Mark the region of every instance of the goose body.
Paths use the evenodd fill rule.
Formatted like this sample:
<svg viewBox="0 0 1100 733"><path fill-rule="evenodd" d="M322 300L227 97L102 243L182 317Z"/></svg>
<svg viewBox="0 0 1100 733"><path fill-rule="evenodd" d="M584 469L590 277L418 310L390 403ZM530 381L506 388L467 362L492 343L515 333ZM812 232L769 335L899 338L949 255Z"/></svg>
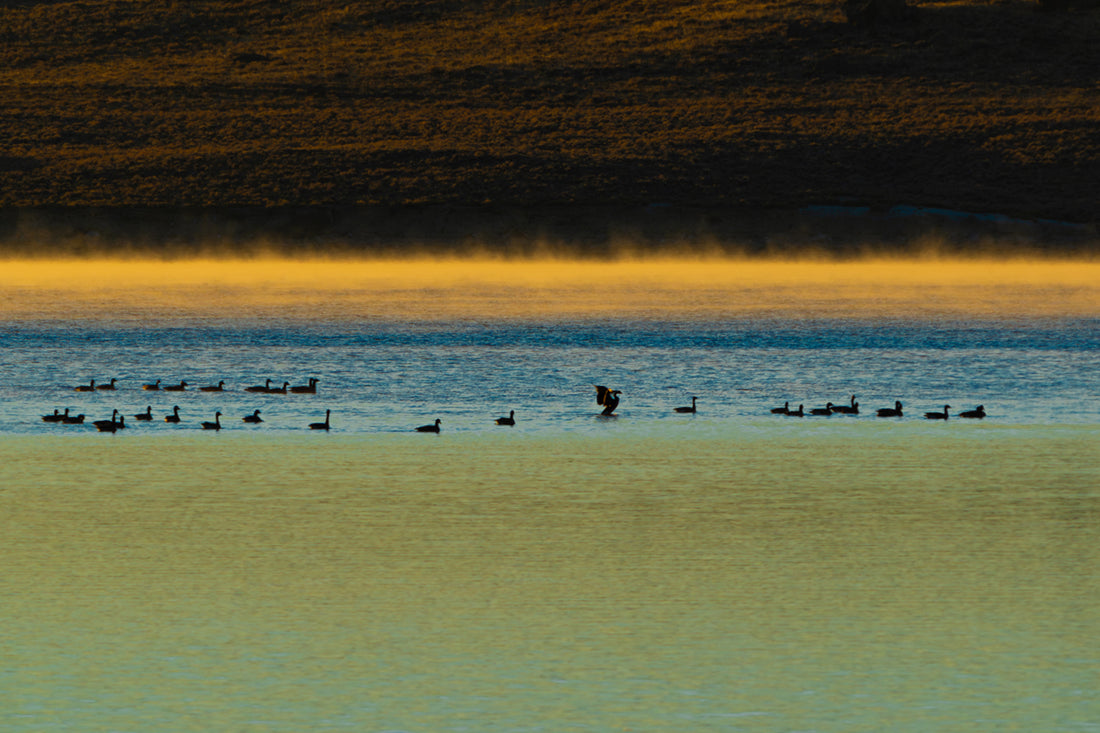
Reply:
<svg viewBox="0 0 1100 733"><path fill-rule="evenodd" d="M147 410L143 413L139 413L134 415L135 419L142 421L151 421L152 419L151 406L147 406Z"/></svg>
<svg viewBox="0 0 1100 733"><path fill-rule="evenodd" d="M789 416L800 417L804 417L804 405L800 403L797 410L788 410L785 414Z"/></svg>
<svg viewBox="0 0 1100 733"><path fill-rule="evenodd" d="M424 425L417 427L415 430L419 432L423 432L440 433L440 428L441 420L437 418L432 424Z"/></svg>
<svg viewBox="0 0 1100 733"><path fill-rule="evenodd" d="M248 387L244 390L247 392L258 393L267 393L270 389L271 379L267 379L264 385L256 385Z"/></svg>
<svg viewBox="0 0 1100 733"><path fill-rule="evenodd" d="M945 405L943 412L937 412L933 411L924 413L924 419L941 420L948 420L948 411L951 405Z"/></svg>
<svg viewBox="0 0 1100 733"><path fill-rule="evenodd" d="M596 385L597 394L596 403L605 407L601 413L602 416L612 416L620 401L619 395L621 394L621 390L612 390L604 386Z"/></svg>
<svg viewBox="0 0 1100 733"><path fill-rule="evenodd" d="M984 419L986 413L983 405L978 405L974 410L970 410L959 413L958 417L962 418L977 419Z"/></svg>
<svg viewBox="0 0 1100 733"><path fill-rule="evenodd" d="M811 415L831 415L833 412L834 403L828 402L824 408L815 408L811 409Z"/></svg>
<svg viewBox="0 0 1100 733"><path fill-rule="evenodd" d="M514 410L510 410L509 416L497 418L494 422L498 425L507 426L515 426Z"/></svg>
<svg viewBox="0 0 1100 733"><path fill-rule="evenodd" d="M221 413L216 411L215 416L215 420L212 422L206 421L202 422L202 428L205 430L213 430L218 431L221 429L220 420Z"/></svg>
<svg viewBox="0 0 1100 733"><path fill-rule="evenodd" d="M272 394L287 394L287 389L289 385L289 382L284 382L281 388L271 388L267 390L267 393Z"/></svg>
<svg viewBox="0 0 1100 733"><path fill-rule="evenodd" d="M855 399L855 395L852 395L850 399L850 405L833 405L831 408L832 412L844 414L859 414L859 405Z"/></svg>
<svg viewBox="0 0 1100 733"><path fill-rule="evenodd" d="M66 409L66 415L62 417L62 424L80 424L84 423L85 417L83 413L73 416L68 415L68 409Z"/></svg>
<svg viewBox="0 0 1100 733"><path fill-rule="evenodd" d="M115 419L118 418L118 410L114 409L111 418L108 420L97 420L93 422L93 424L99 432L115 432L120 426L120 422Z"/></svg>
<svg viewBox="0 0 1100 733"><path fill-rule="evenodd" d="M326 417L324 423L310 423L309 428L313 430L324 430L328 431L330 428L330 416L331 410L326 410Z"/></svg>
<svg viewBox="0 0 1100 733"><path fill-rule="evenodd" d="M790 414L789 406L789 402L785 402L782 407L773 408L769 411L773 414L780 414L785 415Z"/></svg>
<svg viewBox="0 0 1100 733"><path fill-rule="evenodd" d="M676 413L689 413L693 414L697 412L696 405L696 401L697 399L694 395L692 398L692 405L689 407L685 406L673 408Z"/></svg>
<svg viewBox="0 0 1100 733"><path fill-rule="evenodd" d="M247 423L260 423L264 421L259 417L260 413L260 409L256 409L252 415L248 415L242 418L243 421Z"/></svg>
<svg viewBox="0 0 1100 733"><path fill-rule="evenodd" d="M173 414L165 416L164 421L170 423L180 423L179 406L173 406Z"/></svg>
<svg viewBox="0 0 1100 733"><path fill-rule="evenodd" d="M894 408L881 408L876 411L877 417L900 417L903 415L902 408L902 403L896 400Z"/></svg>
<svg viewBox="0 0 1100 733"><path fill-rule="evenodd" d="M220 392L224 391L224 385L225 383L223 379L217 385L205 386L201 387L199 391L206 392Z"/></svg>
<svg viewBox="0 0 1100 733"><path fill-rule="evenodd" d="M101 390L116 390L117 378L112 378L108 384L103 384L97 385L96 389Z"/></svg>
<svg viewBox="0 0 1100 733"><path fill-rule="evenodd" d="M95 381L93 378L88 385L79 385L73 389L78 392L92 392L96 390Z"/></svg>
<svg viewBox="0 0 1100 733"><path fill-rule="evenodd" d="M182 381L177 385L169 385L162 388L166 391L185 391L188 384L186 381Z"/></svg>
<svg viewBox="0 0 1100 733"><path fill-rule="evenodd" d="M43 421L52 423L61 422L68 414L69 410L67 407L63 416L56 408L55 408L52 414L45 415L41 416Z"/></svg>
<svg viewBox="0 0 1100 733"><path fill-rule="evenodd" d="M319 380L314 378L310 378L308 385L298 385L290 388L290 393L303 394L316 394L316 386Z"/></svg>
<svg viewBox="0 0 1100 733"><path fill-rule="evenodd" d="M143 384L143 390L148 391L159 391L160 389L161 380L157 379L155 383L147 384Z"/></svg>

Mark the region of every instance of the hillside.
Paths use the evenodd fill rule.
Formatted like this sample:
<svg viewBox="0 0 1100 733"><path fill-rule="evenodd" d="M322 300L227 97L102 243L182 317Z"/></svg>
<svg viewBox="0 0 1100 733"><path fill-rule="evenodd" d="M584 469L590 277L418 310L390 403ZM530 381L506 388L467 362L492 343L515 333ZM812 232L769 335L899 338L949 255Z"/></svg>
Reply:
<svg viewBox="0 0 1100 733"><path fill-rule="evenodd" d="M1100 11L1045 12L1022 0L911 3L914 15L903 23L857 28L832 0L570 1L382 0L366 3L247 0L87 0L80 2L8 2L0 6L0 140L0 208L9 212L43 207L172 209L453 206L537 207L666 205L724 209L790 208L813 204L918 205L1095 223L1100 169Z"/></svg>

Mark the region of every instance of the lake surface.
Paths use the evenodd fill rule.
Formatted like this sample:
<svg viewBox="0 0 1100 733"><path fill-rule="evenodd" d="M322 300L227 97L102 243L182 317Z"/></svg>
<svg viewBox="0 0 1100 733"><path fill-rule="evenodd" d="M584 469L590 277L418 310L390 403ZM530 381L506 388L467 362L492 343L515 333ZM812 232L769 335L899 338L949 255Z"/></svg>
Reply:
<svg viewBox="0 0 1100 733"><path fill-rule="evenodd" d="M992 278L979 295L957 282L922 300L918 277L890 288L838 289L835 270L793 285L709 280L676 298L677 283L642 279L601 292L589 282L498 282L432 277L397 287L341 281L279 283L164 277L154 296L97 289L0 273L5 314L0 331L0 717L4 730L170 731L709 730L719 731L1100 730L1100 359L1100 300L1085 262L1081 280ZM150 406L156 419L113 434L41 421L56 408L98 419ZM775 405L845 403L855 394L861 414L797 418L770 414ZM317 395L256 395L242 388L266 381L300 383L319 378ZM623 390L617 419L598 418L594 383ZM181 393L144 391L156 379L191 385ZM79 393L74 386L113 379L117 390ZM897 399L906 406L902 419L873 416ZM984 403L986 420L957 420L954 415ZM411 430L440 417L441 435ZM332 410L331 432L307 429ZM921 416L951 404L946 423ZM266 422L247 426L240 418L257 408ZM184 418L177 426L162 421L175 404ZM223 431L200 429L222 411ZM698 396L697 415L674 413ZM225 393L195 391L224 379ZM514 409L515 428L493 424ZM120 265L108 281L127 283Z"/></svg>

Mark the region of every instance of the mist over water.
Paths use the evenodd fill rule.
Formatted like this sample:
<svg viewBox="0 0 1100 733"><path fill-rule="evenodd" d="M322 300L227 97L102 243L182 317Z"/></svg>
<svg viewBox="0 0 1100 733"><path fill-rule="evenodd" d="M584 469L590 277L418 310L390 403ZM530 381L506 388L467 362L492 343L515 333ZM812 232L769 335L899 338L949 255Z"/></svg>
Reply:
<svg viewBox="0 0 1100 733"><path fill-rule="evenodd" d="M1093 676L1100 652L1100 589L1089 574L1100 559L1100 272L1089 262L940 261L798 262L644 259L593 264L561 261L12 261L0 269L0 538L0 638L8 663L0 672L0 721L6 730L672 730L1088 730L1100 716ZM156 418L112 435L40 420L55 408L100 418L146 410ZM795 418L769 413L777 405L846 403L855 394L861 414ZM301 384L319 378L318 394L257 395L242 388L265 382ZM623 390L618 419L598 419L594 384ZM184 393L144 391L156 379L190 384ZM79 393L74 386L113 379L117 390ZM897 399L906 405L901 419L873 416ZM200 429L216 410L224 415L220 434ZM411 431L437 417L443 420L439 436ZM333 413L330 433L308 430L327 410ZM954 417L984 403L985 421ZM947 423L921 416L952 404ZM266 422L247 426L240 419L257 408ZM224 379L227 393L195 391ZM676 414L695 395L699 413ZM515 428L493 424L515 409ZM184 421L163 422L176 404Z"/></svg>

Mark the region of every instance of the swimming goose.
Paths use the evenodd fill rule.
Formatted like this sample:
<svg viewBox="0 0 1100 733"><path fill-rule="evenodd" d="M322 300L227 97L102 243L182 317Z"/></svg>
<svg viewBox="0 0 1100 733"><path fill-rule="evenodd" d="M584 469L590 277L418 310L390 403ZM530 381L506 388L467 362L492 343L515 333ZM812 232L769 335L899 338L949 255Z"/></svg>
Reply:
<svg viewBox="0 0 1100 733"><path fill-rule="evenodd" d="M877 417L900 417L903 415L902 410L902 403L896 400L894 408L881 408L876 411Z"/></svg>
<svg viewBox="0 0 1100 733"><path fill-rule="evenodd" d="M267 390L267 393L272 394L287 394L287 389L289 385L289 382L284 382L281 388L271 388Z"/></svg>
<svg viewBox="0 0 1100 733"><path fill-rule="evenodd" d="M259 417L261 411L257 408L252 415L248 415L242 418L243 421L247 423L260 423L264 421Z"/></svg>
<svg viewBox="0 0 1100 733"><path fill-rule="evenodd" d="M207 430L213 430L217 431L221 430L220 419L221 412L215 412L215 421L211 422L207 421L202 422L202 429Z"/></svg>
<svg viewBox="0 0 1100 733"><path fill-rule="evenodd" d="M957 417L964 418L969 418L984 419L986 413L983 405L978 405L974 410L970 410L959 413Z"/></svg>
<svg viewBox="0 0 1100 733"><path fill-rule="evenodd" d="M692 405L689 407L684 406L674 408L674 411L678 413L691 413L693 414L697 412L696 405L696 399L697 399L694 395L692 398Z"/></svg>
<svg viewBox="0 0 1100 733"><path fill-rule="evenodd" d="M933 411L924 413L924 419L941 420L948 420L948 411L951 406L945 404L943 412L937 412Z"/></svg>
<svg viewBox="0 0 1100 733"><path fill-rule="evenodd" d="M514 414L514 410L511 410L508 417L501 417L496 419L495 422L497 425L508 426L515 426Z"/></svg>
<svg viewBox="0 0 1100 733"><path fill-rule="evenodd" d="M773 408L769 411L773 414L779 414L786 415L790 413L789 406L789 402L785 402L784 405L785 406Z"/></svg>
<svg viewBox="0 0 1100 733"><path fill-rule="evenodd" d="M244 390L247 392L258 393L267 393L270 389L271 379L267 379L264 385L256 385L248 387Z"/></svg>
<svg viewBox="0 0 1100 733"><path fill-rule="evenodd" d="M56 408L55 408L52 414L44 415L42 417L43 422L61 422L68 414L69 411L67 407L63 416Z"/></svg>
<svg viewBox="0 0 1100 733"><path fill-rule="evenodd" d="M180 423L179 409L178 405L173 407L173 414L165 416L164 421L170 423Z"/></svg>
<svg viewBox="0 0 1100 733"><path fill-rule="evenodd" d="M143 390L150 391L159 391L160 389L161 380L157 379L155 383L147 384L143 384Z"/></svg>
<svg viewBox="0 0 1100 733"><path fill-rule="evenodd" d="M291 393L302 394L316 394L316 386L319 380L314 378L309 378L309 385L300 385L289 388Z"/></svg>
<svg viewBox="0 0 1100 733"><path fill-rule="evenodd" d="M799 404L798 410L790 410L785 414L789 416L804 417L804 408L803 404Z"/></svg>
<svg viewBox="0 0 1100 733"><path fill-rule="evenodd" d="M612 416L620 401L619 395L621 394L621 390L611 390L604 386L596 385L597 395L596 401L598 405L604 406L604 410L600 414L604 416Z"/></svg>
<svg viewBox="0 0 1100 733"><path fill-rule="evenodd" d="M855 395L852 395L850 399L851 400L850 405L833 405L831 408L832 412L844 414L859 414L859 405L855 399Z"/></svg>
<svg viewBox="0 0 1100 733"><path fill-rule="evenodd" d="M114 408L111 419L107 420L98 420L93 422L93 424L99 432L115 432L120 426L120 422L115 418L118 418L118 410Z"/></svg>
<svg viewBox="0 0 1100 733"><path fill-rule="evenodd" d="M166 391L184 391L188 385L187 381L182 381L177 385L169 385L162 388Z"/></svg>
<svg viewBox="0 0 1100 733"><path fill-rule="evenodd" d="M112 378L108 384L101 384L96 387L96 389L101 390L116 390L116 382L118 381L116 378Z"/></svg>
<svg viewBox="0 0 1100 733"><path fill-rule="evenodd" d="M330 428L330 416L331 410L326 410L326 417L324 423L310 423L308 428L315 430L324 430L328 431Z"/></svg>
<svg viewBox="0 0 1100 733"><path fill-rule="evenodd" d="M813 408L811 411L811 415L831 415L833 412L834 403L828 402L824 408Z"/></svg>
<svg viewBox="0 0 1100 733"><path fill-rule="evenodd" d="M85 415L82 413L75 416L68 416L68 409L66 409L66 415L62 417L62 424L82 424L85 419Z"/></svg>
<svg viewBox="0 0 1100 733"><path fill-rule="evenodd" d="M91 392L95 391L95 381L93 378L88 385L79 385L73 389L78 392Z"/></svg>
<svg viewBox="0 0 1100 733"><path fill-rule="evenodd" d="M152 419L151 406L147 406L147 410L143 413L139 413L134 415L135 419L142 421L151 421Z"/></svg>
<svg viewBox="0 0 1100 733"><path fill-rule="evenodd" d="M223 392L225 383L223 379L215 386L204 386L200 388L200 391L205 392Z"/></svg>
<svg viewBox="0 0 1100 733"><path fill-rule="evenodd" d="M440 419L436 419L433 424L430 424L417 427L415 430L419 432L424 432L439 433L441 420Z"/></svg>

